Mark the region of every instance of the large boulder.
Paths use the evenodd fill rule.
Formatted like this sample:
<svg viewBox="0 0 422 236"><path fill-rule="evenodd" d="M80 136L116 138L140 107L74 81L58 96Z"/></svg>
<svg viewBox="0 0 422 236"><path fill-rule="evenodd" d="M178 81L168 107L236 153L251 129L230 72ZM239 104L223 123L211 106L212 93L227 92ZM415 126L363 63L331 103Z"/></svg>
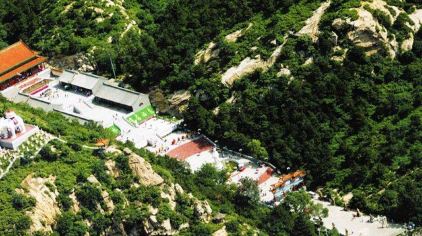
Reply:
<svg viewBox="0 0 422 236"><path fill-rule="evenodd" d="M194 212L195 214L201 221L208 222L211 220L212 210L208 202L206 201L201 201L196 199L194 202Z"/></svg>
<svg viewBox="0 0 422 236"><path fill-rule="evenodd" d="M164 182L163 178L159 175L153 170L151 165L141 157L135 153L134 153L129 149L125 149L124 151L129 157L129 166L131 169L134 175L138 177L140 183L147 186L159 185L163 183Z"/></svg>

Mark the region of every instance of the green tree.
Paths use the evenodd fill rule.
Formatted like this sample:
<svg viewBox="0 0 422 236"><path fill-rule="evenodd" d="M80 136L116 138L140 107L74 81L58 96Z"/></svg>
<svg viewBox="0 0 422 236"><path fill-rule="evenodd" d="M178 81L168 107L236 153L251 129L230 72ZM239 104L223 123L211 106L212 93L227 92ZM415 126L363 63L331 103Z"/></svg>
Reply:
<svg viewBox="0 0 422 236"><path fill-rule="evenodd" d="M321 218L326 217L328 214L328 210L324 208L321 204L315 204L312 200L311 196L305 191L304 190L300 190L300 191L289 192L285 198L283 202L283 204L286 208L295 213L298 215L306 215L310 217L314 217Z"/></svg>
<svg viewBox="0 0 422 236"><path fill-rule="evenodd" d="M268 153L266 149L262 145L260 141L256 139L252 139L247 145L248 150L251 154L251 155L264 160L268 160Z"/></svg>
<svg viewBox="0 0 422 236"><path fill-rule="evenodd" d="M57 221L56 228L55 226L55 231L59 233L61 235L69 235L82 236L86 234L88 229L86 225L83 222L81 217L77 216L72 213L68 211L61 214Z"/></svg>
<svg viewBox="0 0 422 236"><path fill-rule="evenodd" d="M318 235L314 232L316 232L314 224L308 219L303 215L299 215L299 216L295 221L294 226L291 232L291 235L294 236L301 236L305 235L310 236L314 236Z"/></svg>
<svg viewBox="0 0 422 236"><path fill-rule="evenodd" d="M240 184L236 192L235 199L238 206L242 208L246 208L250 207L252 208L257 206L260 198L259 195L259 189L257 183L253 180L249 178L243 178L240 180Z"/></svg>
<svg viewBox="0 0 422 236"><path fill-rule="evenodd" d="M14 207L18 210L27 210L35 206L36 202L34 198L17 193L14 193L12 197L12 203Z"/></svg>

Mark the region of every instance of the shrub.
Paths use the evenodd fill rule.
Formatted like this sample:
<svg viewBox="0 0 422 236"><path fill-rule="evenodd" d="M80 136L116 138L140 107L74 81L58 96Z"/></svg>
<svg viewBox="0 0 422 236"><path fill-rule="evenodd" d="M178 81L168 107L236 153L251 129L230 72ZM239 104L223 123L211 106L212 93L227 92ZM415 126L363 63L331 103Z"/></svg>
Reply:
<svg viewBox="0 0 422 236"><path fill-rule="evenodd" d="M16 193L14 193L12 197L12 203L14 208L18 210L27 210L35 206L36 202L35 199L22 194Z"/></svg>

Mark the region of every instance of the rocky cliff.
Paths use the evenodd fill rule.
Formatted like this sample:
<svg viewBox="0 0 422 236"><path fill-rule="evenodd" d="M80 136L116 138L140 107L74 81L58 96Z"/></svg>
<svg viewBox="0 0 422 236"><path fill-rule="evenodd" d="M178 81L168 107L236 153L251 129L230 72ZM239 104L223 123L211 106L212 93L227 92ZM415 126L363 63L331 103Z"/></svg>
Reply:
<svg viewBox="0 0 422 236"><path fill-rule="evenodd" d="M48 232L52 232L52 226L55 224L57 215L60 215L60 209L57 202L57 198L59 194L54 183L56 178L57 177L52 176L45 178L37 177L33 177L33 175L29 175L21 182L22 189L18 189L16 190L18 193L25 194L35 199L36 203L34 208L26 214L31 218L31 223L30 232L32 233L36 231Z"/></svg>

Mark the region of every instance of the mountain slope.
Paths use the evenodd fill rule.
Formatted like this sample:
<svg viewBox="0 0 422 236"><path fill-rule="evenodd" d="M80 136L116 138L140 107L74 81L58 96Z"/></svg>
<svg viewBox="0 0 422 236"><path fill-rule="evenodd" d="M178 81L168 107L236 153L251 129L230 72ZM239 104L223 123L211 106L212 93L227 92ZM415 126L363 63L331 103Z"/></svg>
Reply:
<svg viewBox="0 0 422 236"><path fill-rule="evenodd" d="M301 2L289 8L288 12L273 15L269 18L257 17L241 25L253 24L234 42L226 41L225 32L214 40L213 49L208 48L208 60L196 64L195 69L201 72L190 91L195 92L185 117L192 127L199 128L225 144L269 160L281 168L304 168L310 171L311 188L325 186L329 195L330 188L340 190L340 194L351 192L356 196L349 206L377 214L385 214L399 221L421 222L419 209L408 214L398 213L406 204L417 204L421 192L421 188L417 184L420 173L422 147L419 143L421 131L421 102L420 97L421 39L419 12L417 3L372 1L334 1L327 7L328 3ZM257 66L260 62L271 59L274 52L282 46L280 55L269 68ZM250 144L258 139L270 156L260 155L259 149ZM396 184L403 180L412 191L406 192ZM231 83L220 83L226 78L230 78Z"/></svg>
<svg viewBox="0 0 422 236"><path fill-rule="evenodd" d="M412 221L422 225L420 202L422 190L420 184L421 152L421 77L422 60L421 5L419 1L346 0L324 1L220 1L110 1L64 1L54 4L41 0L23 0L33 6L46 5L45 9L33 7L38 16L33 16L17 1L8 0L8 6L21 6L23 12L33 17L33 22L20 13L16 19L11 19L4 4L0 16L4 19L0 31L0 37L9 42L22 34L41 50L54 57L77 53L87 54L96 66L97 73L112 75L111 60L116 66L117 74L138 90L147 91L153 86L159 87L156 100L163 104L163 111L189 100L189 104L183 115L192 130L200 129L214 139L227 146L270 161L282 170L289 168L304 168L309 172L307 182L312 190L324 186L328 195L354 193L348 206L376 214L385 214L399 222ZM22 22L25 28L13 27ZM167 93L171 101L164 101ZM415 209L404 212L399 209Z"/></svg>
<svg viewBox="0 0 422 236"><path fill-rule="evenodd" d="M45 132L51 133L52 139L35 156L29 147L40 141L36 139L25 146L11 169L0 180L0 235L43 235L47 234L70 235L201 235L292 234L295 222L306 222L307 226L303 229L316 234L316 229L310 219L323 213L322 209L312 203L309 195L305 191L297 192L291 196L291 200L272 208L259 203L259 192L256 182L252 180L244 180L245 186L227 185L229 174L225 170L219 171L209 164L193 174L183 163L175 159L163 156L157 156L147 151L134 148L130 143L124 144L115 141L111 132L93 124L81 125L75 121L69 121L58 113L49 113L21 104L13 104L0 96L0 110L13 109L29 123L37 125ZM108 137L111 145L104 149L95 147L96 139ZM307 212L295 210L300 209L308 208ZM301 199L299 206L296 199Z"/></svg>

